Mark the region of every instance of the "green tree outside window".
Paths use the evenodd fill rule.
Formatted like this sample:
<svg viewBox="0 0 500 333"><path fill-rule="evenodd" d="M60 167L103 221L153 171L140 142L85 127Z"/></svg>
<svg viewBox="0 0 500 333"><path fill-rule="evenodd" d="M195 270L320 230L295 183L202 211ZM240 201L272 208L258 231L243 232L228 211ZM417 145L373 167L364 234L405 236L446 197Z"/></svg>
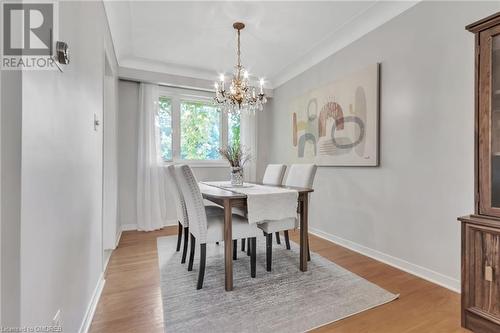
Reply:
<svg viewBox="0 0 500 333"><path fill-rule="evenodd" d="M171 100L165 97L159 97L159 108L157 120L159 129L161 156L164 161L170 161L173 159L172 148L172 107Z"/></svg>
<svg viewBox="0 0 500 333"><path fill-rule="evenodd" d="M219 109L214 106L205 104L200 102L182 102L180 109L181 145L181 151L180 155L181 159L192 160L217 160L220 158L218 150L220 143L221 130L220 125L221 114Z"/></svg>

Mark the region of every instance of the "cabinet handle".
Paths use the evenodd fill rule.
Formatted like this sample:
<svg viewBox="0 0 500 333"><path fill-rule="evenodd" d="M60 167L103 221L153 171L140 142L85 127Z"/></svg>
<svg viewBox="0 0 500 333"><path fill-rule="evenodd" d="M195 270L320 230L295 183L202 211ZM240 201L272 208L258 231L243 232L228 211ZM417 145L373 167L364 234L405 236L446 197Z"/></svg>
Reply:
<svg viewBox="0 0 500 333"><path fill-rule="evenodd" d="M492 266L485 266L485 280L491 282L493 281L493 270Z"/></svg>

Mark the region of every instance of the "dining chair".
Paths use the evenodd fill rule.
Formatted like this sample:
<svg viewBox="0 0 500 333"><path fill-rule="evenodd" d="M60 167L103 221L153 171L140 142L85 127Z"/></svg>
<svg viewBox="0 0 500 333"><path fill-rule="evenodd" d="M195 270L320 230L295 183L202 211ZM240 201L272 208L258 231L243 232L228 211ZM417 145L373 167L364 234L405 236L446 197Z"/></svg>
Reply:
<svg viewBox="0 0 500 333"><path fill-rule="evenodd" d="M224 240L224 215L208 215L204 209L203 198L199 187L190 167L183 164L180 168L181 177L178 178L180 184L180 188L185 200L187 213L189 220L189 229L191 241L188 271L192 271L195 252L196 240L200 245L200 262L197 289L201 289L203 285L206 261L206 243L212 243L219 242ZM253 279L256 275L256 238L261 232L259 228L254 224L248 223L248 220L238 215L232 215L232 236L233 240L244 238L250 238L251 258L251 276Z"/></svg>
<svg viewBox="0 0 500 333"><path fill-rule="evenodd" d="M262 181L262 184L275 185L281 185L285 174L286 169L286 165L282 164L269 164L266 168Z"/></svg>
<svg viewBox="0 0 500 333"><path fill-rule="evenodd" d="M261 223L258 223L258 227L263 230L266 236L266 267L267 271L271 271L272 261L272 234L282 231L284 232L286 248L290 250L289 235L288 230L297 228L299 225L299 221L297 217L273 221L265 221ZM317 168L316 164L294 164L290 166L288 174L283 185L293 187L312 188ZM309 241L307 245L308 253L308 261L310 258Z"/></svg>
<svg viewBox="0 0 500 333"><path fill-rule="evenodd" d="M286 170L286 165L282 164L268 164L267 166L262 180L262 184L271 185L281 185L283 180L284 175ZM239 215L246 217L246 211L242 210L238 208L234 208L233 212ZM241 239L241 250L245 252L245 239ZM279 232L276 232L276 239L278 244L281 244Z"/></svg>
<svg viewBox="0 0 500 333"><path fill-rule="evenodd" d="M184 233L184 242L181 263L185 263L187 254L189 227L189 221L185 201L180 188L178 178L180 171L180 166L169 165L165 169L166 182L171 194L173 198L173 202L175 206L178 220L178 236L177 240L176 251L179 252L181 246L182 236ZM206 214L209 215L224 215L224 211L221 207L213 206L205 206Z"/></svg>

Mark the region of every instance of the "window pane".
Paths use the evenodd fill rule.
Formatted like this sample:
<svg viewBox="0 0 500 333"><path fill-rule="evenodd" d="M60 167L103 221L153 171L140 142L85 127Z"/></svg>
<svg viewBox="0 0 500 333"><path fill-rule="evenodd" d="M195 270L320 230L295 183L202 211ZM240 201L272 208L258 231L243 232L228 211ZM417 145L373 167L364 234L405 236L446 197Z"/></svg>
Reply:
<svg viewBox="0 0 500 333"><path fill-rule="evenodd" d="M221 117L220 110L216 107L212 105L199 102L182 102L180 113L181 139L181 159L200 160L219 160L219 155L218 150L220 143L220 123Z"/></svg>
<svg viewBox="0 0 500 333"><path fill-rule="evenodd" d="M164 97L160 97L159 100L158 123L159 127L160 143L161 155L164 161L171 161L173 156L172 155L172 107L171 100Z"/></svg>
<svg viewBox="0 0 500 333"><path fill-rule="evenodd" d="M230 146L233 142L240 143L240 114L238 113L230 113L229 111L228 116L228 142Z"/></svg>

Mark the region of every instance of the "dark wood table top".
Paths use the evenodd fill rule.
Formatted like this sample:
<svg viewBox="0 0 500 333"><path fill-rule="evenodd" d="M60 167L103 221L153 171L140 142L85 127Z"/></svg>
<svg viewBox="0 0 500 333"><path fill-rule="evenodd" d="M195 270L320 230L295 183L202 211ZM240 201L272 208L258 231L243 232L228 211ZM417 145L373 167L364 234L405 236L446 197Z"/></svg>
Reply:
<svg viewBox="0 0 500 333"><path fill-rule="evenodd" d="M209 185L201 181L199 184L201 192L204 198L225 199L246 199L247 196L244 194L238 193L229 189L224 189L215 186ZM246 182L246 183L266 186L271 187L283 188L287 189L296 190L300 194L310 193L314 191L313 189L309 188L294 187L290 186L280 185L271 185L253 182Z"/></svg>

